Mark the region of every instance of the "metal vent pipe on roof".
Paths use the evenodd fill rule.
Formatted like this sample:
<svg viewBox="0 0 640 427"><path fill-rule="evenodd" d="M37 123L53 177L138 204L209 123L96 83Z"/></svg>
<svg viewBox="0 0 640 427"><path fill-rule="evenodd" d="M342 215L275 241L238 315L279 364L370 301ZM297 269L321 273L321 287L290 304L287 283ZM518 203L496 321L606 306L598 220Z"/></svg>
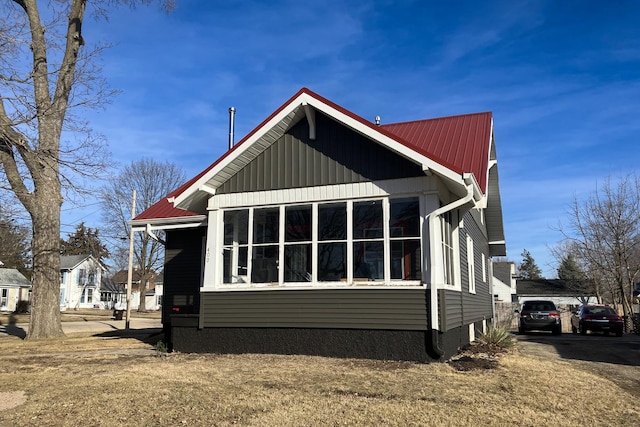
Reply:
<svg viewBox="0 0 640 427"><path fill-rule="evenodd" d="M234 107L230 107L228 111L229 111L229 140L228 145L230 150L233 146L234 142L234 131L235 111L236 111Z"/></svg>
<svg viewBox="0 0 640 427"><path fill-rule="evenodd" d="M375 118L375 123L376 125L380 125L380 123L381 119L379 115L376 115Z"/></svg>

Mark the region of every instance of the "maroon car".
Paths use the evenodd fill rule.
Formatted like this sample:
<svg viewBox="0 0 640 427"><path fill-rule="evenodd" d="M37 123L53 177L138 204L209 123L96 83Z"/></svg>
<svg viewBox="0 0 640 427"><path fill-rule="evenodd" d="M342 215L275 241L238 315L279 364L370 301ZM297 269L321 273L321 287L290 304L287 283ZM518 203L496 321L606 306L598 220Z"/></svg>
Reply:
<svg viewBox="0 0 640 427"><path fill-rule="evenodd" d="M606 336L609 332L617 334L616 336L623 336L624 321L612 307L601 305L583 305L571 316L571 326L573 334L579 332L584 335L589 331L594 332L603 332Z"/></svg>

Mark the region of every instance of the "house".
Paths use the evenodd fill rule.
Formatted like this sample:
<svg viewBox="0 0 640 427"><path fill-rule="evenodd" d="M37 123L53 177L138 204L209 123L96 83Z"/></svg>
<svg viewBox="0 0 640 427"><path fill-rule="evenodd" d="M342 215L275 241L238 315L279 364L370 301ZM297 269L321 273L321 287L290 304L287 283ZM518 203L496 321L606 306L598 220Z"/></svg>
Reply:
<svg viewBox="0 0 640 427"><path fill-rule="evenodd" d="M62 312L68 309L93 308L102 308L100 290L100 285L102 278L102 272L106 270L99 261L91 255L62 255L60 258L60 308Z"/></svg>
<svg viewBox="0 0 640 427"><path fill-rule="evenodd" d="M493 262L493 293L495 302L509 304L513 302L516 297L515 263L508 261L501 261L499 262Z"/></svg>
<svg viewBox="0 0 640 427"><path fill-rule="evenodd" d="M557 305L577 306L590 303L598 303L597 298L595 294L586 290L570 286L566 281L558 279L549 280L545 279L530 280L528 279L517 279L516 284L517 303L520 304L527 300L551 300Z"/></svg>
<svg viewBox="0 0 640 427"><path fill-rule="evenodd" d="M492 322L491 258L506 255L492 117L490 112L383 125L372 123L304 87L205 170L130 221L135 231L148 232L166 230L163 319L165 338L174 350L188 352L308 354L312 355L418 361L425 362L446 358L477 337Z"/></svg>
<svg viewBox="0 0 640 427"><path fill-rule="evenodd" d="M100 299L102 307L109 310L114 309L121 309L126 308L126 287L121 284L116 282L113 278L103 276L101 281L100 292Z"/></svg>
<svg viewBox="0 0 640 427"><path fill-rule="evenodd" d="M151 276L147 282L147 288L145 292L145 310L152 311L159 310L161 307L163 286L162 285L162 273L159 275L152 271ZM142 273L139 269L133 269L132 274L131 298L130 302L132 310L138 310L140 306L140 288ZM125 295L122 302L126 305L126 289L128 281L128 270L122 270L113 275L112 280L123 290Z"/></svg>
<svg viewBox="0 0 640 427"><path fill-rule="evenodd" d="M31 283L25 276L16 269L0 267L0 311L14 312L18 307L20 301L30 301Z"/></svg>

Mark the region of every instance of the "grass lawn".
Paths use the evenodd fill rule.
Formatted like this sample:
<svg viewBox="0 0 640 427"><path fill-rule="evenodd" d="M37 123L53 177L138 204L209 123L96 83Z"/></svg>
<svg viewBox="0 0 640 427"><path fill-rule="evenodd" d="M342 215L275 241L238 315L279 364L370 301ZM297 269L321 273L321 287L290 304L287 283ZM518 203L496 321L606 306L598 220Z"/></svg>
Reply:
<svg viewBox="0 0 640 427"><path fill-rule="evenodd" d="M113 310L89 309L81 309L79 310L68 310L61 313L61 322L104 320L106 318L113 318ZM19 323L29 323L30 314L0 313L0 325L14 324ZM131 310L131 317L158 318L162 317L160 311L139 312L135 310Z"/></svg>
<svg viewBox="0 0 640 427"><path fill-rule="evenodd" d="M491 426L592 425L636 426L640 415L638 398L597 373L581 370L562 360L551 361L519 353L516 349L499 357L496 368L459 371L447 363L424 364L301 356L257 355L172 354L162 357L154 351L153 343L127 338L74 335L61 340L23 341L15 337L0 338L0 381L3 385L0 395L0 425L47 426L135 426L221 426L232 425L255 426ZM5 408L13 397L19 406Z"/></svg>

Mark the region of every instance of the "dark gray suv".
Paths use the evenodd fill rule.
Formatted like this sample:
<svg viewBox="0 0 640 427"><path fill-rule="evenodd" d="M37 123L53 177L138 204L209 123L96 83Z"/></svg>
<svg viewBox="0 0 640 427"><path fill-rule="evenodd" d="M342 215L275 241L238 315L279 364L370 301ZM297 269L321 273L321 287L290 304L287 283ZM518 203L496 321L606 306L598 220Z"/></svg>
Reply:
<svg viewBox="0 0 640 427"><path fill-rule="evenodd" d="M561 318L560 313L552 301L544 300L532 300L523 302L521 310L516 310L519 314L519 333L524 334L528 331L533 330L546 330L551 331L554 335L558 335L562 333Z"/></svg>

